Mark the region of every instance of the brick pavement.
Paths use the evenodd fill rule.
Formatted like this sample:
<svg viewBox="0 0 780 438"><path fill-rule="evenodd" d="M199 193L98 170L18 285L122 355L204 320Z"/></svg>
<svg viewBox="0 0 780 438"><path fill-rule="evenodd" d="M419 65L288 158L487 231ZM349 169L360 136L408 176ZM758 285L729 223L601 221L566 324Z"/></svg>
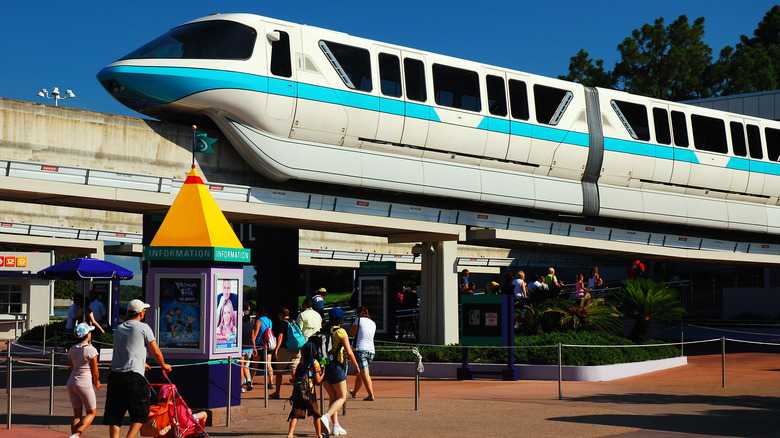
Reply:
<svg viewBox="0 0 780 438"><path fill-rule="evenodd" d="M609 382L562 382L563 400L558 400L558 383L547 381L504 382L495 380L458 381L449 379L422 379L419 410L414 410L414 381L407 378L375 378L376 401L350 400L341 422L352 437L389 437L426 436L470 437L474 436L529 437L565 436L580 437L687 437L706 436L775 437L780 429L780 354L764 353L734 353L727 356L725 388L721 387L721 355L691 356L687 366ZM54 416L48 416L48 379L22 388L13 388L13 429L6 430L7 417L0 414L0 437L68 437L70 409L64 387L56 387ZM226 427L222 418L206 429L212 437L254 437L285 436L287 427L286 418L290 407L281 400L269 400L269 407L265 409L261 384L255 390L244 394L242 406L232 411L231 427ZM99 417L84 437L105 437L109 435ZM312 422L308 419L298 423L296 436L313 436ZM99 415L102 411L104 393L99 395ZM289 395L290 386L285 384L282 395Z"/></svg>

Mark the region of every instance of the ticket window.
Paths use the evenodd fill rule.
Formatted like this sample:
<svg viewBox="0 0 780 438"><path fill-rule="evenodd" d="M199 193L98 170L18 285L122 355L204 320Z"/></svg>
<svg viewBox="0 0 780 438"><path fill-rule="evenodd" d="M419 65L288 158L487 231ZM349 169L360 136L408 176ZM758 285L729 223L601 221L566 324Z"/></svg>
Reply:
<svg viewBox="0 0 780 438"><path fill-rule="evenodd" d="M8 283L4 284L0 284L0 315L8 315L16 313L21 313L23 310L23 304L22 300L23 296L23 285L18 283Z"/></svg>

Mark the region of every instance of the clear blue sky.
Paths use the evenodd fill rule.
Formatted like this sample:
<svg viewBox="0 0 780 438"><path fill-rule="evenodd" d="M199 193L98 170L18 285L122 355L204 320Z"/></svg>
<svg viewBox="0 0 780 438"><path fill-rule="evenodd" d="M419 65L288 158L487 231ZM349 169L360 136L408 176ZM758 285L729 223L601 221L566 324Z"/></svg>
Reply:
<svg viewBox="0 0 780 438"><path fill-rule="evenodd" d="M338 2L233 0L215 1L195 0L77 1L30 0L3 2L3 24L0 28L0 97L52 104L36 95L41 88L72 89L78 98L60 101L61 105L87 110L134 116L132 112L115 101L102 88L94 76L101 68L177 25L213 13L246 12L335 30L371 39L552 77L568 73L569 58L583 48L594 58L604 58L606 68L611 70L618 57L617 45L635 29L662 16L668 25L684 13L692 23L696 17L705 16L705 40L716 58L724 46L737 44L742 33L749 36L775 2L755 1L675 1L661 0L642 2L604 0L593 2L562 0L502 0L478 2L407 0L391 2L343 1ZM139 266L135 260L121 263L137 271ZM133 283L141 282L139 273Z"/></svg>
<svg viewBox="0 0 780 438"><path fill-rule="evenodd" d="M266 1L140 0L123 2L112 0L102 2L78 1L29 0L3 2L3 24L0 28L0 97L39 102L46 102L36 94L42 88L72 89L77 97L59 104L82 109L134 116L105 92L94 77L101 68L175 26L212 13L245 12L336 30L367 38L553 77L567 73L569 60L582 47L594 57L604 59L609 70L617 59L617 45L635 29L662 16L669 24L683 13L692 21L699 16L705 17L705 40L717 55L722 47L736 44L741 34L751 35L757 24L774 3L762 1L677 1L657 0L648 2L614 1L610 0L593 2L574 1L504 0L477 2L440 1L410 1L380 2L355 1L325 2L291 0L271 2Z"/></svg>

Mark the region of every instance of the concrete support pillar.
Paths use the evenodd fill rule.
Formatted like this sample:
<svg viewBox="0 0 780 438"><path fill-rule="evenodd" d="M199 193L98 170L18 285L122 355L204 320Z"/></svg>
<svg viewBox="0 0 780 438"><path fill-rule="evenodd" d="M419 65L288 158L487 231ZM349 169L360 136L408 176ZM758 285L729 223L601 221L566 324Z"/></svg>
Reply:
<svg viewBox="0 0 780 438"><path fill-rule="evenodd" d="M458 301L456 263L457 249L457 242L453 241L423 243L421 278L422 293L421 298L419 327L421 343L426 344L446 345L459 342Z"/></svg>

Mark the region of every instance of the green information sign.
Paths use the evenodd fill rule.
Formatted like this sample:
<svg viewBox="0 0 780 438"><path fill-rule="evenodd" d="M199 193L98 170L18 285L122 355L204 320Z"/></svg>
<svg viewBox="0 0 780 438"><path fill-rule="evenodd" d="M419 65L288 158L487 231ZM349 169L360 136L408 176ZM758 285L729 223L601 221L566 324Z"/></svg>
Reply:
<svg viewBox="0 0 780 438"><path fill-rule="evenodd" d="M360 275L391 275L396 273L396 262L390 261L385 262L360 262L359 268L360 272Z"/></svg>
<svg viewBox="0 0 780 438"><path fill-rule="evenodd" d="M147 246L144 250L144 256L146 260L155 261L206 261L225 262L250 263L251 259L251 250L244 248L201 247L151 247Z"/></svg>

